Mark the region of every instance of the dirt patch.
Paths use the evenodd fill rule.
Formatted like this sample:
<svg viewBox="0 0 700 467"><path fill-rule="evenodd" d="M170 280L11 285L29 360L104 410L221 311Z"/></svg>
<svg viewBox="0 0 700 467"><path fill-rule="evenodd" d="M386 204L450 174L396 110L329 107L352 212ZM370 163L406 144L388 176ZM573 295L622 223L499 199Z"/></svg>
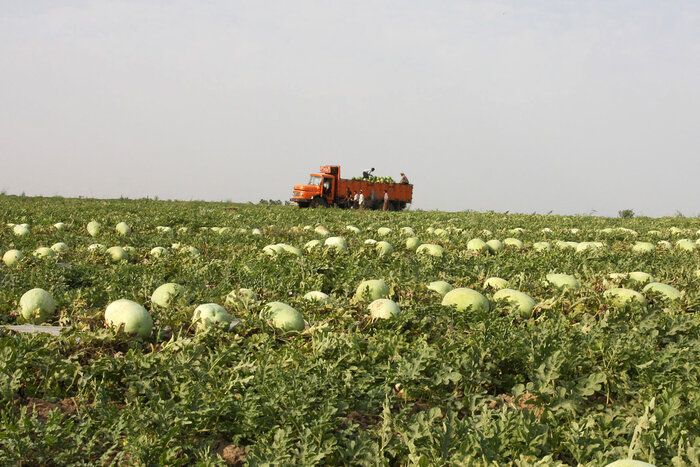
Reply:
<svg viewBox="0 0 700 467"><path fill-rule="evenodd" d="M39 421L45 423L48 418L49 413L54 410L58 409L64 414L69 416L75 414L77 410L77 406L74 400L70 398L61 399L57 402L51 402L37 398L27 398L26 401L22 401L22 405L26 405L28 417L36 416Z"/></svg>
<svg viewBox="0 0 700 467"><path fill-rule="evenodd" d="M245 447L240 447L228 442L221 438L216 440L215 451L229 466L239 466L243 465L247 454Z"/></svg>
<svg viewBox="0 0 700 467"><path fill-rule="evenodd" d="M373 426L379 423L376 419L370 416L356 411L351 411L347 416L344 421L359 425L363 429Z"/></svg>
<svg viewBox="0 0 700 467"><path fill-rule="evenodd" d="M543 410L540 406L536 405L537 401L536 396L528 392L524 393L518 401L516 406L519 410L528 409L535 412L539 411L538 419L541 414Z"/></svg>
<svg viewBox="0 0 700 467"><path fill-rule="evenodd" d="M536 396L526 391L517 401L514 396L507 394L501 394L497 396L502 400L504 404L513 406L518 410L527 410L533 413L538 420L541 417L544 411L544 407L538 405ZM498 401L492 401L487 408L494 409L500 405Z"/></svg>
<svg viewBox="0 0 700 467"><path fill-rule="evenodd" d="M417 401L412 404L412 405L410 409L412 415L419 414L417 413L429 411L432 407L421 401Z"/></svg>

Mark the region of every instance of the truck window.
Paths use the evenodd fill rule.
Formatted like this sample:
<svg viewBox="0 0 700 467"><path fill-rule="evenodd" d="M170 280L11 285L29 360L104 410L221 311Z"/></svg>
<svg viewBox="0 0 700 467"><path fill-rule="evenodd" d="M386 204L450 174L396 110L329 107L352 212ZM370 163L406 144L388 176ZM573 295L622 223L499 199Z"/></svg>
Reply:
<svg viewBox="0 0 700 467"><path fill-rule="evenodd" d="M311 176L309 181L308 185L314 185L319 186L321 183L322 177L316 176Z"/></svg>

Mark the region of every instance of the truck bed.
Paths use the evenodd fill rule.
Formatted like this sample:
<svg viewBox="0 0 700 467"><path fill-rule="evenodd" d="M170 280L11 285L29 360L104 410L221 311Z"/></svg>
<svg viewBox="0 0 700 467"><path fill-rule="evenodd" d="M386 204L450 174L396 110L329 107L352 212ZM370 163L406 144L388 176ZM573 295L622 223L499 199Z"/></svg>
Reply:
<svg viewBox="0 0 700 467"><path fill-rule="evenodd" d="M402 203L411 203L412 199L413 185L409 184L373 182L360 180L339 179L338 188L337 192L339 196L344 196L348 189L353 193L362 190L364 195L367 200L376 200L383 201L384 191L388 191L389 200Z"/></svg>

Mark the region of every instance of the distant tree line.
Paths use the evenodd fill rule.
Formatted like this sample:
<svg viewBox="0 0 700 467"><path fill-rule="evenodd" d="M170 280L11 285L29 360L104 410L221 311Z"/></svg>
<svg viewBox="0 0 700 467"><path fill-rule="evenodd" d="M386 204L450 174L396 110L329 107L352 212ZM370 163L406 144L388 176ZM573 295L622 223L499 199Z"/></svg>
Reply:
<svg viewBox="0 0 700 467"><path fill-rule="evenodd" d="M269 200L261 199L258 203L258 205L274 206L289 205L292 203L289 201L274 200L270 199Z"/></svg>
<svg viewBox="0 0 700 467"><path fill-rule="evenodd" d="M635 215L634 210L630 209L626 209L618 211L618 216L621 218L633 218Z"/></svg>

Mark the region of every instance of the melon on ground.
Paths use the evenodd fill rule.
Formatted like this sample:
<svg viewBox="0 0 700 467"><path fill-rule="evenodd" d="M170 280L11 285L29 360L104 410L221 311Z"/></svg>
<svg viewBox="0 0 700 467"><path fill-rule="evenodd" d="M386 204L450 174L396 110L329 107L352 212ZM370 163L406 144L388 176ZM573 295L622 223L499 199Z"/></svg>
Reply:
<svg viewBox="0 0 700 467"><path fill-rule="evenodd" d="M355 295L355 299L359 300L363 300L367 299L371 300L375 300L388 297L390 291L388 285L382 280L364 280L357 287Z"/></svg>
<svg viewBox="0 0 700 467"><path fill-rule="evenodd" d="M368 307L371 317L375 319L388 319L395 315L399 314L401 310L395 302L389 299L382 298L373 301Z"/></svg>
<svg viewBox="0 0 700 467"><path fill-rule="evenodd" d="M316 248L318 248L322 245L321 241L317 239L315 239L308 241L304 246L305 251L310 251Z"/></svg>
<svg viewBox="0 0 700 467"><path fill-rule="evenodd" d="M124 332L130 334L135 334L143 338L148 338L151 333L153 325L152 317L144 307L137 303L126 299L119 299L109 304L105 311L105 321L108 326L118 329L122 328Z"/></svg>
<svg viewBox="0 0 700 467"><path fill-rule="evenodd" d="M124 222L120 222L116 225L115 229L119 234L123 236L127 235L131 233L131 229L128 224Z"/></svg>
<svg viewBox="0 0 700 467"><path fill-rule="evenodd" d="M557 288L562 289L566 288L575 290L580 288L580 283L574 276L566 274L558 273L551 273L546 275L546 279L548 283Z"/></svg>
<svg viewBox="0 0 700 467"><path fill-rule="evenodd" d="M40 247L36 249L34 253L34 257L39 258L51 258L56 256L56 252L50 248L46 247Z"/></svg>
<svg viewBox="0 0 700 467"><path fill-rule="evenodd" d="M454 306L459 311L464 311L469 310L473 312L489 312L489 301L481 293L469 288L456 288L445 294L441 303L445 306Z"/></svg>
<svg viewBox="0 0 700 467"><path fill-rule="evenodd" d="M632 250L633 252L638 253L647 253L655 251L655 247L652 243L648 242L638 241L633 245Z"/></svg>
<svg viewBox="0 0 700 467"><path fill-rule="evenodd" d="M508 281L499 277L488 277L484 282L484 288L490 288L497 291L506 288L511 287Z"/></svg>
<svg viewBox="0 0 700 467"><path fill-rule="evenodd" d="M115 262L124 261L128 261L129 257L127 252L124 248L117 246L107 248L106 252L110 257L111 261Z"/></svg>
<svg viewBox="0 0 700 467"><path fill-rule="evenodd" d="M421 254L426 254L430 256L438 257L442 257L444 253L444 248L439 245L435 244L422 244L416 248L416 253Z"/></svg>
<svg viewBox="0 0 700 467"><path fill-rule="evenodd" d="M413 237L408 237L406 240L406 248L411 250L415 250L421 245L421 241L418 237L412 236Z"/></svg>
<svg viewBox="0 0 700 467"><path fill-rule="evenodd" d="M13 233L17 236L26 236L30 234L30 232L29 228L24 225L15 225L13 228Z"/></svg>
<svg viewBox="0 0 700 467"><path fill-rule="evenodd" d="M524 244L520 239L512 238L505 238L503 242L506 247L508 247L516 249L523 249L525 245Z"/></svg>
<svg viewBox="0 0 700 467"><path fill-rule="evenodd" d="M639 271L629 272L629 280L633 283L637 283L643 285L652 282L654 282L654 278L649 274L645 272Z"/></svg>
<svg viewBox="0 0 700 467"><path fill-rule="evenodd" d="M24 254L19 250L15 249L12 249L5 252L2 258L3 262L5 263L7 267L13 267L16 265L24 258Z"/></svg>
<svg viewBox="0 0 700 467"><path fill-rule="evenodd" d="M474 238L469 240L466 246L467 250L472 251L479 252L483 252L488 251L488 247L486 243L482 239L478 238Z"/></svg>
<svg viewBox="0 0 700 467"><path fill-rule="evenodd" d="M87 249L90 252L99 253L103 253L108 249L105 245L97 243L88 246Z"/></svg>
<svg viewBox="0 0 700 467"><path fill-rule="evenodd" d="M302 315L297 310L290 306L279 302L271 302L277 305L269 309L270 316L266 319L270 319L274 327L282 331L291 332L302 332L305 328L305 323Z"/></svg>
<svg viewBox="0 0 700 467"><path fill-rule="evenodd" d="M287 304L282 302L277 301L273 301L267 303L260 311L259 316L261 319L268 320L272 318L277 312L284 310L294 310L294 308Z"/></svg>
<svg viewBox="0 0 700 467"><path fill-rule="evenodd" d="M506 300L511 307L519 313L521 317L526 318L531 316L536 303L529 295L523 292L508 288L504 288L496 292L493 297L495 301L502 300Z"/></svg>
<svg viewBox="0 0 700 467"><path fill-rule="evenodd" d="M225 308L215 303L207 303L198 306L194 311L192 320L193 324L196 324L198 329L201 330L217 327L228 328L231 321L231 318Z"/></svg>
<svg viewBox="0 0 700 467"><path fill-rule="evenodd" d="M241 288L231 291L226 297L225 304L233 308L240 310L245 310L249 309L250 305L257 303L258 299L257 295L251 289L245 288Z"/></svg>
<svg viewBox="0 0 700 467"><path fill-rule="evenodd" d="M623 460L618 460L608 464L604 467L657 467L654 465L646 462L629 459L621 459Z"/></svg>
<svg viewBox="0 0 700 467"><path fill-rule="evenodd" d="M689 239L681 239L676 242L676 248L681 250L688 251L694 251L698 248L697 247L696 243Z"/></svg>
<svg viewBox="0 0 700 467"><path fill-rule="evenodd" d="M643 292L647 293L650 292L654 292L662 295L665 299L670 300L675 300L681 297L681 292L674 287L670 285L658 282L652 282L643 287Z"/></svg>
<svg viewBox="0 0 700 467"><path fill-rule="evenodd" d="M51 246L51 249L56 252L59 253L63 252L68 250L69 248L67 244L63 242L57 242Z"/></svg>
<svg viewBox="0 0 700 467"><path fill-rule="evenodd" d="M380 241L375 244L375 250L381 256L388 255L392 253L393 253L394 249L392 245L388 242L384 241Z"/></svg>
<svg viewBox="0 0 700 467"><path fill-rule="evenodd" d="M179 284L175 283L167 283L158 287L153 293L151 297L151 301L154 305L165 308L169 307L177 303L188 303L188 298L186 288Z"/></svg>
<svg viewBox="0 0 700 467"><path fill-rule="evenodd" d="M53 296L48 292L40 288L33 288L21 296L19 304L20 308L20 313L24 319L36 324L40 324L46 321L50 315L54 313L56 306Z"/></svg>
<svg viewBox="0 0 700 467"><path fill-rule="evenodd" d="M154 258L160 258L164 257L169 256L169 252L166 248L158 246L153 248L152 248L149 253L150 256Z"/></svg>
<svg viewBox="0 0 700 467"><path fill-rule="evenodd" d="M303 298L309 301L320 303L330 303L330 298L326 293L319 291L310 291L303 296Z"/></svg>
<svg viewBox="0 0 700 467"><path fill-rule="evenodd" d="M642 307L646 307L647 301L643 295L636 291L624 288L613 288L606 290L603 294L604 298L612 305L619 306L624 306L634 304L641 305Z"/></svg>
<svg viewBox="0 0 700 467"><path fill-rule="evenodd" d="M436 292L444 297L447 293L453 289L452 285L445 281L439 280L431 282L427 285L427 289Z"/></svg>
<svg viewBox="0 0 700 467"><path fill-rule="evenodd" d="M98 235L101 231L101 224L96 221L92 221L88 223L86 228L89 234L90 235L94 237Z"/></svg>
<svg viewBox="0 0 700 467"><path fill-rule="evenodd" d="M323 245L329 248L334 249L339 252L347 250L347 244L346 240L342 237L336 236L326 238Z"/></svg>
<svg viewBox="0 0 700 467"><path fill-rule="evenodd" d="M504 246L502 242L501 241L496 239L493 239L486 242L487 247L491 253L496 253L500 252L504 250Z"/></svg>

